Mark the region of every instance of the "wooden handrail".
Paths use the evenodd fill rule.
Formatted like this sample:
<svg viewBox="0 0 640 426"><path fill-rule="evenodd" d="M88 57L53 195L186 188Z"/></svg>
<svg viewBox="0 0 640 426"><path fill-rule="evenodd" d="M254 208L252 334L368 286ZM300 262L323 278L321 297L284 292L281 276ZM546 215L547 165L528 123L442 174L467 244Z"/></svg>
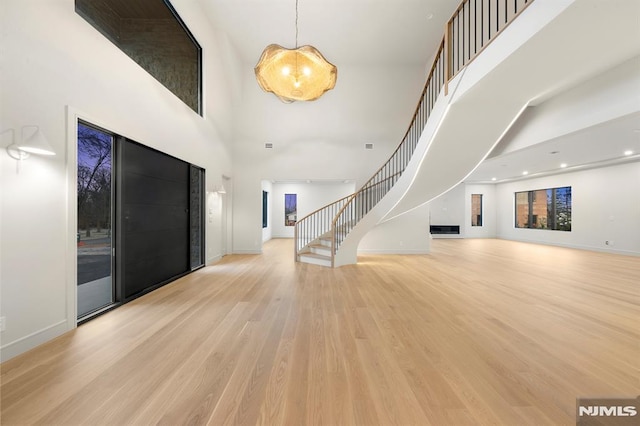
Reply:
<svg viewBox="0 0 640 426"><path fill-rule="evenodd" d="M407 137L414 123L416 117L422 105L422 101L426 92L428 91L430 81L435 70L438 64L438 59L443 51L444 45L444 39L441 43L436 55L434 62L428 75L427 80L425 84L421 93L420 99L415 109L411 119L410 124L401 141L402 141L397 147L391 155L391 156L374 174L361 188L362 189L374 179L384 168L391 160L398 151L402 148L403 144Z"/></svg>
<svg viewBox="0 0 640 426"><path fill-rule="evenodd" d="M351 194L346 196L340 199L318 209L308 214L297 222L298 223L303 221L324 209L334 204L338 204L342 201L346 200L356 194L354 193Z"/></svg>
<svg viewBox="0 0 640 426"><path fill-rule="evenodd" d="M315 227L325 230L327 212L338 209L330 222L331 242L331 265L335 266L334 257L342 241L345 230L350 231L360 219L370 211L387 193L404 172L412 157L423 130L441 90L448 94L448 84L459 72L471 62L517 17L535 0L463 0L446 24L444 34L409 125L399 144L389 158L358 191L311 213L296 223L295 238L296 261L302 247L298 247L299 230L305 222L320 217L323 222ZM364 194L378 187L375 194ZM360 198L362 203L354 207L354 203ZM491 28L494 24L497 30L492 34ZM478 20L478 4L480 8L480 19ZM499 18L502 10L504 22ZM493 10L497 19L492 20ZM315 235L309 242L321 236ZM486 23L487 35L484 30ZM488 11L485 16L485 6ZM380 185L391 182L386 186Z"/></svg>

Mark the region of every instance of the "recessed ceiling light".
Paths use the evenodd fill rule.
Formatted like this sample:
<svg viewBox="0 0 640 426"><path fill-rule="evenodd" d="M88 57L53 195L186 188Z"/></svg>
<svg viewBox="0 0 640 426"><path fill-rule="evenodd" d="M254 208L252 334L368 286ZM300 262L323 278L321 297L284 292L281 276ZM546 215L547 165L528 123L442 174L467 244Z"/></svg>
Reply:
<svg viewBox="0 0 640 426"><path fill-rule="evenodd" d="M528 171L524 171L523 170L522 175L528 175Z"/></svg>
<svg viewBox="0 0 640 426"><path fill-rule="evenodd" d="M556 151L551 151L550 154L554 155L559 153L561 151L554 150Z"/></svg>
<svg viewBox="0 0 640 426"><path fill-rule="evenodd" d="M624 151L624 155L627 156L629 156L633 154L633 151L629 150L625 150L627 151Z"/></svg>
<svg viewBox="0 0 640 426"><path fill-rule="evenodd" d="M426 19L429 20L431 20L433 17L434 16L433 13L429 13L426 15Z"/></svg>
<svg viewBox="0 0 640 426"><path fill-rule="evenodd" d="M567 167L567 163L561 163L560 166L561 168L565 168Z"/></svg>
<svg viewBox="0 0 640 426"><path fill-rule="evenodd" d="M498 179L496 177L492 177L491 179L492 181L496 181Z"/></svg>

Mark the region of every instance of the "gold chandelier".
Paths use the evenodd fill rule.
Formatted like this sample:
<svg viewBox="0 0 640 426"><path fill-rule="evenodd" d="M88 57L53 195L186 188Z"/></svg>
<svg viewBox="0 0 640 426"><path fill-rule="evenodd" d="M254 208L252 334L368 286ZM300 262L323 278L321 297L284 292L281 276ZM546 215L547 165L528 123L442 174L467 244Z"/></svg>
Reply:
<svg viewBox="0 0 640 426"><path fill-rule="evenodd" d="M309 45L298 47L298 0L296 0L296 48L288 49L276 44L271 44L265 48L258 63L254 69L258 83L264 91L273 93L285 103L290 103L296 101L314 101L327 91L335 87L337 76L337 68L325 59L317 49Z"/></svg>

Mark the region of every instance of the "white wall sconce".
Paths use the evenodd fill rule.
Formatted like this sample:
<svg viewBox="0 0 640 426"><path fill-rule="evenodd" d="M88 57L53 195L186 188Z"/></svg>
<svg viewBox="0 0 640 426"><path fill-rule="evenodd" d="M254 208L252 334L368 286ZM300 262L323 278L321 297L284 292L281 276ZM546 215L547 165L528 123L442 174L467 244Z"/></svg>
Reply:
<svg viewBox="0 0 640 426"><path fill-rule="evenodd" d="M5 149L10 157L17 160L25 160L32 154L48 156L54 156L56 153L40 130L38 126L34 125L22 126L20 142L15 142L15 129L9 129L1 133L12 132L12 143Z"/></svg>

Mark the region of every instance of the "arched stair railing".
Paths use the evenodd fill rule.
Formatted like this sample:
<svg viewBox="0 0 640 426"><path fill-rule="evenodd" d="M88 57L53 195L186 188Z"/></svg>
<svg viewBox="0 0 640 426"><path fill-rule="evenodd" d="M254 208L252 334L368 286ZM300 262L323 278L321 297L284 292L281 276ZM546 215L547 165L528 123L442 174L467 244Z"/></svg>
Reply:
<svg viewBox="0 0 640 426"><path fill-rule="evenodd" d="M340 246L348 234L369 211L387 194L402 175L411 159L430 114L443 88L446 95L448 83L515 19L533 0L464 0L447 23L444 36L436 55L408 129L397 148L389 159L357 192L321 208L299 220L295 227L295 256L296 262L309 246L317 243L321 240L330 241L331 266L334 266L334 258Z"/></svg>

